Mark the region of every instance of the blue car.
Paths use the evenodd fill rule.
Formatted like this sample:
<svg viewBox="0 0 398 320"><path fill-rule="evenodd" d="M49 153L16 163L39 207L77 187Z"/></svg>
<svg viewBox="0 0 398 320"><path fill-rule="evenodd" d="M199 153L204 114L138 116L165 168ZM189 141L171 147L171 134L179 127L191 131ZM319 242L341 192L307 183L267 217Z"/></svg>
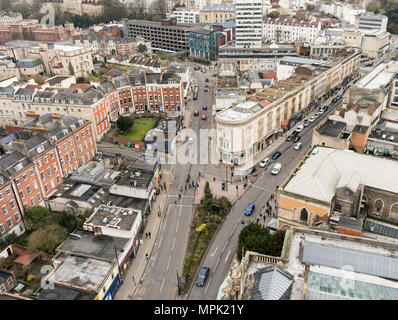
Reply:
<svg viewBox="0 0 398 320"><path fill-rule="evenodd" d="M207 78L206 77L205 82L209 82L209 79Z"/></svg>
<svg viewBox="0 0 398 320"><path fill-rule="evenodd" d="M272 157L273 160L277 160L281 155L281 152L278 151L274 153Z"/></svg>
<svg viewBox="0 0 398 320"><path fill-rule="evenodd" d="M250 202L244 213L246 216L250 216L254 211L255 207L254 203L251 202L251 204Z"/></svg>

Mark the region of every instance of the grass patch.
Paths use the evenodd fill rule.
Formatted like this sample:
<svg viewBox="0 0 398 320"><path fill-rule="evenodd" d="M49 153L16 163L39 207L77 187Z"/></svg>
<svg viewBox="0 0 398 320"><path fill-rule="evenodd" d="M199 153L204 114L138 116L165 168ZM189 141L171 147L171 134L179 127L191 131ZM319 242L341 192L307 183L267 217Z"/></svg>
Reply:
<svg viewBox="0 0 398 320"><path fill-rule="evenodd" d="M121 69L126 71L131 70L136 68L131 66L117 65L119 66L115 66L116 68Z"/></svg>
<svg viewBox="0 0 398 320"><path fill-rule="evenodd" d="M133 127L128 130L126 134L122 135L119 136L119 137L130 140L137 141L143 141L144 137L148 130L152 129L156 124L158 119L154 118L142 118L134 121ZM145 125L143 124L146 123Z"/></svg>

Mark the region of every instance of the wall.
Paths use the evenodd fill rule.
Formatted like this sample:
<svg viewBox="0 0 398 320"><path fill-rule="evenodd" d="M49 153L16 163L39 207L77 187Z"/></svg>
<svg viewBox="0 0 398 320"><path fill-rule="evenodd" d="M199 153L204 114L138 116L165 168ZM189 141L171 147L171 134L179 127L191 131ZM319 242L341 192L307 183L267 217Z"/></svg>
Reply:
<svg viewBox="0 0 398 320"><path fill-rule="evenodd" d="M398 194L393 193L388 191L377 189L366 186L364 188L364 195L369 205L368 215L380 218L383 218L384 221L391 222L398 222L398 216L390 215L390 210L392 205L398 203ZM378 213L375 207L375 201L381 198L383 205L382 210Z"/></svg>

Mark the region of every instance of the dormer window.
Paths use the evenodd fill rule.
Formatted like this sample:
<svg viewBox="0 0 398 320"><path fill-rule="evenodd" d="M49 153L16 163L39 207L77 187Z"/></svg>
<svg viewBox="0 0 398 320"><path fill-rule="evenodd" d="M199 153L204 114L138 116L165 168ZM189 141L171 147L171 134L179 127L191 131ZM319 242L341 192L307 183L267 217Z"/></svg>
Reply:
<svg viewBox="0 0 398 320"><path fill-rule="evenodd" d="M18 171L22 169L23 167L22 163L21 162L16 165L14 166L16 167L14 167L16 171Z"/></svg>
<svg viewBox="0 0 398 320"><path fill-rule="evenodd" d="M37 147L37 153L40 153L44 151L44 147L45 146L41 145Z"/></svg>

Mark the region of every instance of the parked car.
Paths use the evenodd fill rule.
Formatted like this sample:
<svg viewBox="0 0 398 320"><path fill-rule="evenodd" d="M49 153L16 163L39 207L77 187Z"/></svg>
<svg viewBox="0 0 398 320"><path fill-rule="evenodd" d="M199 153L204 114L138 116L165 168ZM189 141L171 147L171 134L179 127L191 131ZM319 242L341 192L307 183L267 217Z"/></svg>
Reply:
<svg viewBox="0 0 398 320"><path fill-rule="evenodd" d="M244 174L247 175L253 174L256 170L255 167L252 167L244 171Z"/></svg>
<svg viewBox="0 0 398 320"><path fill-rule="evenodd" d="M305 119L304 121L304 125L303 123L304 127L306 127L308 126L308 121L309 123L308 119Z"/></svg>
<svg viewBox="0 0 398 320"><path fill-rule="evenodd" d="M276 151L273 155L272 158L273 160L277 160L281 155L282 153L280 151Z"/></svg>
<svg viewBox="0 0 398 320"><path fill-rule="evenodd" d="M212 77L217 77L217 74L213 74Z"/></svg>
<svg viewBox="0 0 398 320"><path fill-rule="evenodd" d="M311 122L315 121L315 117L311 116L313 117L310 117L309 121Z"/></svg>
<svg viewBox="0 0 398 320"><path fill-rule="evenodd" d="M247 216L249 216L254 212L255 206L253 202L249 203L247 208L245 210L244 214Z"/></svg>
<svg viewBox="0 0 398 320"><path fill-rule="evenodd" d="M205 82L209 82L209 79L207 78L206 77Z"/></svg>
<svg viewBox="0 0 398 320"><path fill-rule="evenodd" d="M271 158L267 158L263 159L259 164L259 167L264 168L269 164L271 160L269 159Z"/></svg>
<svg viewBox="0 0 398 320"><path fill-rule="evenodd" d="M302 144L303 143L297 143L294 148L295 150L299 150L301 148Z"/></svg>
<svg viewBox="0 0 398 320"><path fill-rule="evenodd" d="M321 108L320 107L318 113L321 114L325 113L323 112L325 111Z"/></svg>
<svg viewBox="0 0 398 320"><path fill-rule="evenodd" d="M282 166L281 163L276 163L273 168L271 172L272 175L277 175L280 171Z"/></svg>
<svg viewBox="0 0 398 320"><path fill-rule="evenodd" d="M206 115L204 113L202 116L202 120L206 120Z"/></svg>
<svg viewBox="0 0 398 320"><path fill-rule="evenodd" d="M328 106L327 105L323 107L323 112L326 112L328 110Z"/></svg>
<svg viewBox="0 0 398 320"><path fill-rule="evenodd" d="M195 65L194 68L194 70L200 70L201 68L197 65Z"/></svg>
<svg viewBox="0 0 398 320"><path fill-rule="evenodd" d="M203 105L202 108L202 110L207 110L207 105Z"/></svg>
<svg viewBox="0 0 398 320"><path fill-rule="evenodd" d="M294 138L292 137L294 136L290 135L286 137L286 141L288 142L292 140Z"/></svg>
<svg viewBox="0 0 398 320"><path fill-rule="evenodd" d="M318 117L318 113L316 113L312 116L316 119Z"/></svg>
<svg viewBox="0 0 398 320"><path fill-rule="evenodd" d="M197 110L194 111L194 116L199 116L199 111Z"/></svg>
<svg viewBox="0 0 398 320"><path fill-rule="evenodd" d="M301 138L301 137L297 135L297 136L294 137L293 142L298 142Z"/></svg>
<svg viewBox="0 0 398 320"><path fill-rule="evenodd" d="M304 126L303 125L299 125L296 129L295 131L297 132L301 132L304 128Z"/></svg>
<svg viewBox="0 0 398 320"><path fill-rule="evenodd" d="M204 89L204 92L208 92L208 88L206 86Z"/></svg>
<svg viewBox="0 0 398 320"><path fill-rule="evenodd" d="M205 283L208 277L210 270L210 268L206 267L202 267L200 270L196 281L196 285L200 287L204 286Z"/></svg>
<svg viewBox="0 0 398 320"><path fill-rule="evenodd" d="M209 86L207 82L205 85L205 88L208 88Z"/></svg>
<svg viewBox="0 0 398 320"><path fill-rule="evenodd" d="M336 97L332 99L332 103L334 103L338 101L337 97Z"/></svg>

